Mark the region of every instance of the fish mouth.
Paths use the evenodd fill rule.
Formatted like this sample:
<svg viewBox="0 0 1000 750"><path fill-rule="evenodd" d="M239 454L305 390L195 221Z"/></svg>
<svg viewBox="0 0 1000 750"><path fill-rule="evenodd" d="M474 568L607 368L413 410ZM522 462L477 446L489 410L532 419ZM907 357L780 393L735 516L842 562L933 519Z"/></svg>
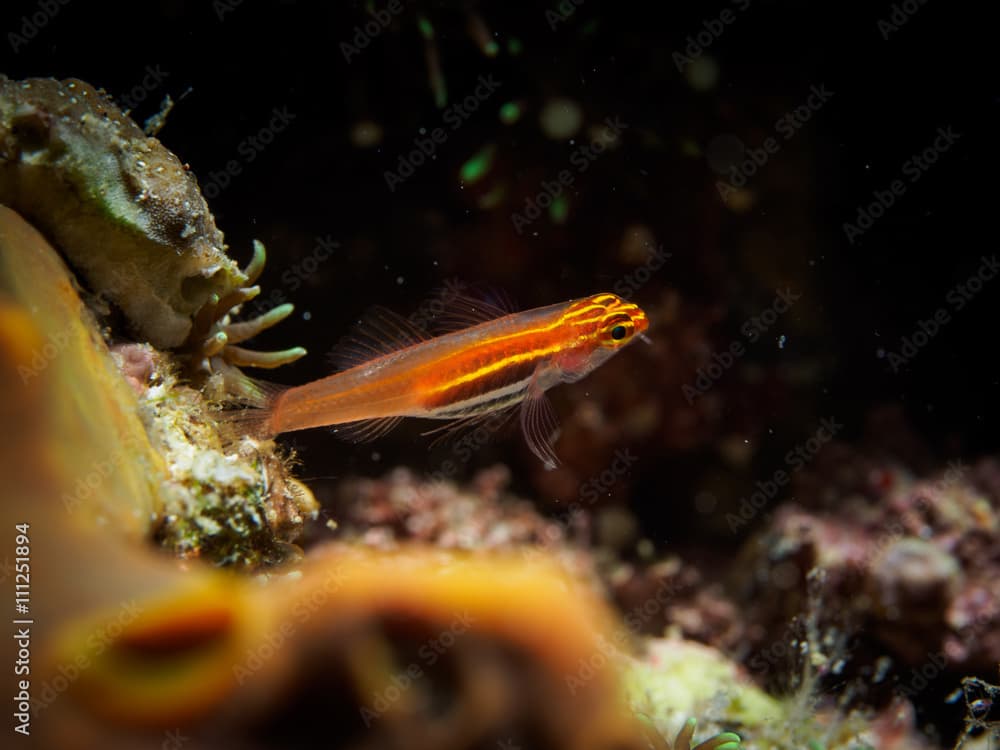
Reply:
<svg viewBox="0 0 1000 750"><path fill-rule="evenodd" d="M645 338L644 333L649 328L649 321L644 311L636 306L630 314L634 324L636 333L639 336Z"/></svg>
<svg viewBox="0 0 1000 750"><path fill-rule="evenodd" d="M648 318L644 311L636 304L622 301L615 305L610 312L622 313L628 316L634 325L635 336L642 336L649 326Z"/></svg>

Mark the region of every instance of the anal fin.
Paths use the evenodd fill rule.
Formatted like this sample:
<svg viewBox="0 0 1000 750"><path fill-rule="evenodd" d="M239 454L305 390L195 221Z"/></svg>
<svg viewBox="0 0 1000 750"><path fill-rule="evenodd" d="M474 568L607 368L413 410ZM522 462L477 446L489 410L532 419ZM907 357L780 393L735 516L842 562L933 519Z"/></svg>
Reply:
<svg viewBox="0 0 1000 750"><path fill-rule="evenodd" d="M338 437L350 442L359 443L369 442L385 435L397 426L402 420L403 416L392 416L344 423L332 426L330 430Z"/></svg>
<svg viewBox="0 0 1000 750"><path fill-rule="evenodd" d="M422 433L423 436L435 436L429 447L433 447L445 441L453 439L457 440L461 435L470 433L481 427L485 427L491 432L497 432L505 426L513 414L517 404L510 405L491 412L452 419L442 425Z"/></svg>

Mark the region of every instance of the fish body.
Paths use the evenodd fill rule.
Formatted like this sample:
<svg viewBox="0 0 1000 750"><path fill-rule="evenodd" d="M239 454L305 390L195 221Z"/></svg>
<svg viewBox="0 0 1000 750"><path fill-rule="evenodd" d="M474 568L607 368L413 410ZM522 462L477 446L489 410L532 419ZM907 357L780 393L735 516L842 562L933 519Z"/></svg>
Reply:
<svg viewBox="0 0 1000 750"><path fill-rule="evenodd" d="M530 447L550 467L557 462L549 444L558 423L543 393L558 383L579 380L641 335L649 324L641 308L611 294L598 295L521 312L497 315L491 306L469 302L468 309L491 318L433 338L383 310L363 324L357 336L345 342L340 360L343 370L320 380L277 392L267 400L260 431L262 436L321 426L334 426L347 437L367 440L385 433L404 417L452 420L461 425L520 405L521 423Z"/></svg>

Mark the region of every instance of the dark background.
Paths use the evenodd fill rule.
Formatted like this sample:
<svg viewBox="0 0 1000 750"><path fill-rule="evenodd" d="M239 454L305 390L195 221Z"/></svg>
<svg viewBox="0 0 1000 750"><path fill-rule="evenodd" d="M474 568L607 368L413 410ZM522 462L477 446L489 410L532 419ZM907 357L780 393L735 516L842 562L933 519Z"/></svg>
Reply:
<svg viewBox="0 0 1000 750"><path fill-rule="evenodd" d="M722 441L747 436L753 457L730 502L778 465L785 450L812 433L820 416L836 415L845 423L844 439L859 439L882 406L896 405L935 463L959 455L968 459L997 449L996 288L989 286L898 374L877 351L893 350L944 302L946 293L995 251L997 61L975 40L986 21L943 2L930 0L885 40L877 24L893 10L890 4L751 2L745 10L725 1L678 8L586 1L553 30L545 15L555 4L411 2L348 64L340 48L369 17L365 3L181 2L98 4L77 0L64 4L4 3L0 70L11 77L80 77L123 101L151 67L167 72L133 111L139 122L155 112L164 94L180 100L159 136L206 183L283 106L296 119L210 202L234 256L246 262L253 237L270 248L263 292L296 303L296 316L262 338L260 348L306 345L311 356L270 376L298 384L327 373L323 356L365 308L376 303L408 315L446 280L455 277L504 289L525 309L605 290L635 268L618 252L626 227L642 224L673 257L634 298L652 311L652 338L678 340L697 328L701 357L633 346L591 396L620 392L657 402L658 428L632 446L640 455L630 496L652 521L675 524L699 488ZM619 145L575 180L568 219L561 226L544 216L519 236L508 217L563 167L576 144L545 137L538 113L553 96L577 101L586 127L616 115L629 125ZM345 446L323 430L287 436L304 459L304 475L320 480L352 473L377 474L400 462L431 473L441 459L424 448L420 426L406 426L372 446ZM813 84L835 93L750 181L754 202L745 210L732 210L720 199L706 154L727 134L755 147L773 133L777 118L804 102ZM421 18L432 26L450 103L472 92L480 75L493 75L503 86L439 148L438 156L392 193L383 179L422 129L442 125L429 77ZM739 336L742 323L765 308L784 285L803 291L803 298L714 388L715 412L686 442L679 383L693 382L696 368ZM902 173L903 162L930 145L939 127L951 127L962 137L855 245L848 243L841 225ZM726 7L735 18L704 52L718 65L718 80L709 90L694 90L671 57ZM514 486L543 499L555 495L516 435L508 435L478 452L458 476L500 459L520 468ZM295 288L281 280L327 234L340 243L339 251ZM496 146L494 165L481 185L461 186L459 166L488 143ZM365 119L382 127L381 142L367 149L352 144L351 129ZM585 380L554 395L561 414L592 392ZM485 56L469 28L480 21L496 36L499 54ZM7 32L23 33L24 13L48 16L28 43L14 43ZM656 330L669 293L682 300L680 317ZM501 104L522 101L525 114L512 126L499 121ZM476 200L494 186L507 189L497 206L484 210ZM683 490L671 506L647 496L667 485ZM580 459L573 468L579 481L607 464ZM669 391L655 392L663 369L677 373Z"/></svg>

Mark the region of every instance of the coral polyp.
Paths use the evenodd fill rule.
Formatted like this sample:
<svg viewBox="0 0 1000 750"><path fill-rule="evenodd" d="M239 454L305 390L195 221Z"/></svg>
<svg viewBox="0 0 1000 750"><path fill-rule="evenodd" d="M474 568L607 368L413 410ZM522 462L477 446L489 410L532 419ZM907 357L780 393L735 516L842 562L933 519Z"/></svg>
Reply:
<svg viewBox="0 0 1000 750"><path fill-rule="evenodd" d="M290 303L278 305L267 312L247 320L233 321L232 316L237 314L243 304L255 298L260 292L260 287L254 285L263 270L266 260L266 251L262 242L254 240L254 257L245 270L246 283L221 298L215 293L194 316L190 333L183 349L190 358L189 370L211 373L225 371L227 367L250 367L271 369L293 362L307 353L301 346L273 352L259 352L237 346L286 319L295 309Z"/></svg>

